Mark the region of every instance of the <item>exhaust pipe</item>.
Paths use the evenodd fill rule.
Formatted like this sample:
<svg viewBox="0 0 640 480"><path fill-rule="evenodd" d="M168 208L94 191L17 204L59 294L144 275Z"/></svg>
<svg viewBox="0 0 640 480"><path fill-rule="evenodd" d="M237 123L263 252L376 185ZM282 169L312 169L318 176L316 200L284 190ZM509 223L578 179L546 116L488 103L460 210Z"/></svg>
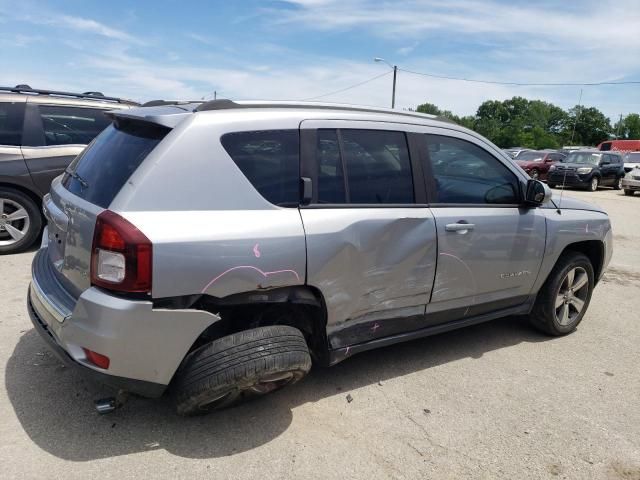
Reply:
<svg viewBox="0 0 640 480"><path fill-rule="evenodd" d="M96 409L99 414L105 414L113 412L117 408L116 401L116 397L110 397L97 400L94 403Z"/></svg>
<svg viewBox="0 0 640 480"><path fill-rule="evenodd" d="M128 393L123 390L119 390L115 397L109 397L97 400L94 403L95 408L99 414L106 414L110 413L124 405L128 398Z"/></svg>

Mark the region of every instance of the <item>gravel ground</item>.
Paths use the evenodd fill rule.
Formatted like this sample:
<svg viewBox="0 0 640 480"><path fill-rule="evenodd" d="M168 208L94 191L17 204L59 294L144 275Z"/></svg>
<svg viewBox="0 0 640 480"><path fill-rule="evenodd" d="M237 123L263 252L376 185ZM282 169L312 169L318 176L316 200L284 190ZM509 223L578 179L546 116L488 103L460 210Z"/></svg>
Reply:
<svg viewBox="0 0 640 480"><path fill-rule="evenodd" d="M540 335L519 319L510 318L362 354L330 369L316 369L303 383L255 403L201 418L185 419L175 416L169 400L131 399L120 411L102 417L95 413L92 402L107 392L79 378L52 357L30 325L24 303L33 252L0 258L0 294L3 314L0 318L0 445L1 478L214 478L490 478L640 479L640 354L640 325L637 306L640 290L640 196L626 197L620 192L604 189L596 193L566 191L565 195L587 199L604 207L611 216L615 234L615 253L609 273L596 289L587 315L575 334L553 339Z"/></svg>

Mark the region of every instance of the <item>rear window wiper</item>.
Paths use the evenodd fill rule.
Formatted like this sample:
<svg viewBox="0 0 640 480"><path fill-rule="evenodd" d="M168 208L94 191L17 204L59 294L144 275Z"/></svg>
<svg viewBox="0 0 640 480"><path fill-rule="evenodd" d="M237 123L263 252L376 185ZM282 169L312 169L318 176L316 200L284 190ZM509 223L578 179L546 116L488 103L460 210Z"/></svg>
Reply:
<svg viewBox="0 0 640 480"><path fill-rule="evenodd" d="M83 190L89 187L89 186L88 182L81 177L78 173L67 168L66 170L65 168L65 173L69 175L72 178L79 182Z"/></svg>

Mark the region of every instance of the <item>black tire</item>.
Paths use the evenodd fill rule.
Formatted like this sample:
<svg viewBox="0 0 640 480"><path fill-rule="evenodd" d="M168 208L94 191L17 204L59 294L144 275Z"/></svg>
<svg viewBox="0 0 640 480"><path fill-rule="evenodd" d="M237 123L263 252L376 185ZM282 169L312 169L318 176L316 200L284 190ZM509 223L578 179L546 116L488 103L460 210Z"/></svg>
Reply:
<svg viewBox="0 0 640 480"><path fill-rule="evenodd" d="M3 210L15 209L16 204L27 212L27 219L12 222L10 225L19 229L28 221L28 226L22 238L15 240L9 233L5 225L0 230L0 255L17 253L23 251L33 245L40 234L42 229L42 218L39 207L32 198L18 190L6 187L0 187L0 202L3 206ZM0 211L0 225L7 217L6 211Z"/></svg>
<svg viewBox="0 0 640 480"><path fill-rule="evenodd" d="M176 375L174 386L174 395L177 413L186 416L198 415L232 406L255 397L261 396L299 381L309 372L312 362L303 334L294 327L278 325L263 327L242 331L213 341L190 353L183 362Z"/></svg>
<svg viewBox="0 0 640 480"><path fill-rule="evenodd" d="M587 189L592 192L596 192L597 191L600 184L600 180L599 177L595 176L590 179Z"/></svg>
<svg viewBox="0 0 640 480"><path fill-rule="evenodd" d="M614 190L622 190L622 181L623 177L618 177L615 181L615 182L613 186Z"/></svg>
<svg viewBox="0 0 640 480"><path fill-rule="evenodd" d="M552 183L548 183L549 188L553 189L556 188L556 184Z"/></svg>
<svg viewBox="0 0 640 480"><path fill-rule="evenodd" d="M529 315L529 320L533 326L545 333L554 336L561 336L573 332L582 319L588 308L594 286L594 272L590 260L583 254L576 252L565 252L558 260L538 294L532 311ZM562 295L562 288L567 285L566 280L569 272L580 268L587 275L586 293L584 291L583 306L574 318L569 318L569 322L564 324L558 319L558 308L562 311L564 304L556 309L556 302ZM574 307L567 304L568 311Z"/></svg>
<svg viewBox="0 0 640 480"><path fill-rule="evenodd" d="M628 196L632 196L634 195L634 191L633 190L625 189L624 192L625 195Z"/></svg>
<svg viewBox="0 0 640 480"><path fill-rule="evenodd" d="M529 174L532 179L534 179L539 180L540 173L539 172L537 169L532 169Z"/></svg>

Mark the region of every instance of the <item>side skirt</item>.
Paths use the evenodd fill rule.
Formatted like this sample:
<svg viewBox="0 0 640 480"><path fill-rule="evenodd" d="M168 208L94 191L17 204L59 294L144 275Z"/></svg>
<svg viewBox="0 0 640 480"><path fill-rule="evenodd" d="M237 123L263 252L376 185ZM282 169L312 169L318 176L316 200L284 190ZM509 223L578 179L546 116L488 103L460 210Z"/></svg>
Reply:
<svg viewBox="0 0 640 480"><path fill-rule="evenodd" d="M530 312L535 300L535 294L526 302L517 306L491 312L476 316L427 327L417 330L388 336L361 343L335 349L329 350L329 365L334 365L358 353L403 342L421 338L442 333L508 316L524 315Z"/></svg>

